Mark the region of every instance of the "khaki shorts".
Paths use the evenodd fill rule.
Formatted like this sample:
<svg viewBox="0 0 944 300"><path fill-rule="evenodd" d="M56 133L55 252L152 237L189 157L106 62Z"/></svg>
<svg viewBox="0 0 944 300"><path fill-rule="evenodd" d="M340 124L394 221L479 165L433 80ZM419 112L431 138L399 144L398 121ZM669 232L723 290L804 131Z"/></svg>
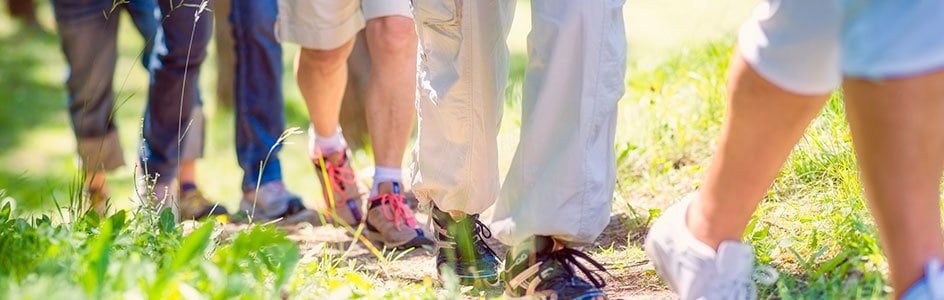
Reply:
<svg viewBox="0 0 944 300"><path fill-rule="evenodd" d="M944 39L942 33L944 26L944 1L881 1L859 0L764 0L759 4L751 18L741 27L738 49L743 58L766 79L786 90L800 94L824 94L832 91L841 84L844 77L876 80L913 76L944 68Z"/></svg>
<svg viewBox="0 0 944 300"><path fill-rule="evenodd" d="M366 20L387 16L401 16L413 18L411 0L278 0L279 16L276 28L277 37L282 42L294 43L308 49L336 49L354 37L365 26Z"/></svg>

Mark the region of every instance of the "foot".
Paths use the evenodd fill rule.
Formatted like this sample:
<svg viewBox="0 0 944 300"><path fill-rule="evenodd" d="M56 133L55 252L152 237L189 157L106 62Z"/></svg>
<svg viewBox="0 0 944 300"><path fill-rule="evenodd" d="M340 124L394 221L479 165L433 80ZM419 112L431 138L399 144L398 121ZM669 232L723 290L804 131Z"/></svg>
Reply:
<svg viewBox="0 0 944 300"><path fill-rule="evenodd" d="M501 263L497 255L488 245L485 240L491 237L491 233L487 226L478 219L478 215L466 215L459 218L454 218L448 213L434 207L432 211L434 224L438 239L441 244L437 256L437 269L440 275L448 269L456 275L462 285L469 286L483 287L497 286L499 282L499 270Z"/></svg>
<svg viewBox="0 0 944 300"><path fill-rule="evenodd" d="M507 262L505 269L505 292L507 297L526 297L538 299L605 299L605 295L601 290L605 285L605 281L597 272L578 262L578 258L605 273L605 268L600 264L581 251L565 247L549 237L538 236L510 250L507 258L513 258ZM582 278L576 274L575 267L582 272L586 279Z"/></svg>
<svg viewBox="0 0 944 300"><path fill-rule="evenodd" d="M350 167L349 154L349 149L337 152L321 155L313 159L316 174L321 185L326 204L326 208L329 212L328 217L330 222L341 222L351 227L356 227L365 219L361 211L362 203L362 193L357 185L355 171Z"/></svg>
<svg viewBox="0 0 944 300"><path fill-rule="evenodd" d="M280 180L276 180L260 185L258 189L244 193L244 196L240 204L240 212L252 217L257 220L266 221L289 217L300 212L305 211L305 208L300 197L288 191Z"/></svg>
<svg viewBox="0 0 944 300"><path fill-rule="evenodd" d="M939 261L935 259L927 263L924 276L919 281L915 283L907 290L902 295L901 300L908 300L931 299L944 299L944 265Z"/></svg>
<svg viewBox="0 0 944 300"><path fill-rule="evenodd" d="M405 198L400 192L400 183L381 183L378 187L378 195L370 199L366 222L367 234L370 239L382 241L387 248L406 249L433 245L434 243L422 230L415 220L414 213L405 202Z"/></svg>
<svg viewBox="0 0 944 300"><path fill-rule="evenodd" d="M199 220L211 216L224 215L228 214L227 209L217 203L213 203L207 199L204 196L199 189L191 189L184 191L179 191L179 208L180 218L183 220Z"/></svg>
<svg viewBox="0 0 944 300"><path fill-rule="evenodd" d="M95 190L87 188L85 192L88 200L89 208L97 213L101 217L105 217L107 210L109 197L107 192L103 189L99 189Z"/></svg>
<svg viewBox="0 0 944 300"><path fill-rule="evenodd" d="M659 219L655 221L648 234L645 244L645 250L660 277L683 299L757 299L756 285L752 279L754 258L752 248L738 241L723 241L717 251L696 239L689 231L686 224L686 215L691 202L694 198L694 194L667 209Z"/></svg>

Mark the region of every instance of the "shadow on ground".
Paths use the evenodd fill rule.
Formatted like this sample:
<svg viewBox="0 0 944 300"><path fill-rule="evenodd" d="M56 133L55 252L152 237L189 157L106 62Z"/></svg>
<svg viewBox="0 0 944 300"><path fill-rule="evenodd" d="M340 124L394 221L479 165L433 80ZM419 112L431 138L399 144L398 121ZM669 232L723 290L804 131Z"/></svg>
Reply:
<svg viewBox="0 0 944 300"><path fill-rule="evenodd" d="M385 280L395 280L419 283L428 278L437 283L438 277L435 267L435 251L430 249L417 249L406 252L396 252L384 251L385 259L380 259L359 242L353 244L352 236L344 229L332 226L313 226L308 223L282 226L290 233L290 238L298 243L304 256L320 257L325 253L332 255L345 255L363 270L370 272ZM625 224L633 224L627 215L620 214L611 216L609 224L600 237L593 245L586 248L593 258L602 263L608 270L609 276L604 275L608 283L606 290L609 296L614 299L638 297L649 299L654 298L671 298L665 287L659 281L642 252L638 241L629 241L628 236L645 236L646 227L631 228ZM468 297L496 297L502 295L502 287L484 291L465 291ZM496 252L503 256L508 248L492 238L489 243ZM231 225L225 230L230 233L243 229L245 225ZM417 220L426 221L427 217L421 214L417 216Z"/></svg>

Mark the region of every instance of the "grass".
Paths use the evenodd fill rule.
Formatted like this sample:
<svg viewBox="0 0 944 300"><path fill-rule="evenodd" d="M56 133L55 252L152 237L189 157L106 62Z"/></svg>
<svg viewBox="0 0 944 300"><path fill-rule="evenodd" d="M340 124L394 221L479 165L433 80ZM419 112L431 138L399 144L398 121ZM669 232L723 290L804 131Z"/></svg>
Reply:
<svg viewBox="0 0 944 300"><path fill-rule="evenodd" d="M326 251L305 250L278 230L263 225L231 233L219 222L167 224L158 213L135 209L132 200L133 175L129 168L108 176L121 213L103 220L71 210L59 215L53 203L74 200L74 146L64 105L64 64L54 35L21 32L8 19L0 19L0 44L17 46L0 48L0 102L13 104L0 106L0 199L18 206L0 213L0 298L278 298L284 296L303 298L452 298L460 293L453 285L433 282L431 273L409 281L388 272L385 264L397 261L396 255L381 263L346 258ZM607 240L589 252L614 272L612 293L652 296L665 288L646 266L639 244L651 219L663 208L696 188L713 149L724 112L724 80L736 22L749 12L749 1L723 1L690 10L677 0L656 1L631 1L626 8L632 56L625 98L621 100L617 144L619 178L613 213L624 217L621 227L629 233L615 244ZM774 283L762 286L762 297L784 299L835 298L883 298L890 292L886 282L887 268L870 218L865 207L840 97L837 93L813 123L758 210L745 236L755 247L758 261L781 273ZM205 193L229 207L237 206L240 175L233 149L233 114L214 105L209 89L204 89L208 122L207 157L199 162L198 179ZM117 112L126 159L133 162L147 79L134 58L142 43L128 25L122 27L117 78L129 77L122 89L132 99ZM512 69L502 128L500 166L507 170L516 142L520 121L518 104L525 63L523 36L527 30L528 6L519 4L519 21L512 30ZM305 196L307 205L322 206L315 177L306 156L304 136L289 137L280 155L288 187ZM306 111L287 67L284 84L289 127L306 127ZM369 166L369 151L355 153L355 166ZM213 76L203 76L201 86L215 86ZM214 70L213 49L205 70ZM296 49L288 47L285 64Z"/></svg>
<svg viewBox="0 0 944 300"><path fill-rule="evenodd" d="M836 93L810 127L788 161L749 225L745 238L753 243L759 263L771 265L781 273L779 280L764 289L763 294L778 298L876 298L885 296L889 291L884 278L888 270L878 243L873 223L866 209L852 149L851 138L844 114L841 93ZM618 138L619 192L624 198L617 207L632 212L640 211L639 206L653 208L652 214L696 188L708 162L724 111L724 75L732 42L725 41L682 52L650 72L637 73L629 77L630 90L635 94L621 104L621 121L632 130L621 131Z"/></svg>

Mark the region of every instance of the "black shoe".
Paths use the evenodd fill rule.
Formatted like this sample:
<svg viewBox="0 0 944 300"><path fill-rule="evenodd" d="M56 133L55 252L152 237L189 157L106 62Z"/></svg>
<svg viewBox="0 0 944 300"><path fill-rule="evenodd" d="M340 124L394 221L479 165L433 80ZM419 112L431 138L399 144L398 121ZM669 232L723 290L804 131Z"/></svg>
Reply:
<svg viewBox="0 0 944 300"><path fill-rule="evenodd" d="M434 207L432 213L437 235L441 245L437 255L437 269L442 277L443 269L450 269L458 278L461 285L483 288L498 286L500 274L499 270L501 263L497 255L484 240L491 237L491 233L485 224L478 219L478 215L468 215L459 220L453 219L451 215Z"/></svg>
<svg viewBox="0 0 944 300"><path fill-rule="evenodd" d="M505 258L509 259L505 269L505 292L507 297L522 297L527 296L538 299L605 299L605 295L601 290L606 284L601 275L580 263L578 259L588 263L602 272L606 272L605 268L600 264L581 251L570 248L564 248L554 251L556 242L551 237L538 236L511 250ZM586 276L586 281L575 273L574 266Z"/></svg>

